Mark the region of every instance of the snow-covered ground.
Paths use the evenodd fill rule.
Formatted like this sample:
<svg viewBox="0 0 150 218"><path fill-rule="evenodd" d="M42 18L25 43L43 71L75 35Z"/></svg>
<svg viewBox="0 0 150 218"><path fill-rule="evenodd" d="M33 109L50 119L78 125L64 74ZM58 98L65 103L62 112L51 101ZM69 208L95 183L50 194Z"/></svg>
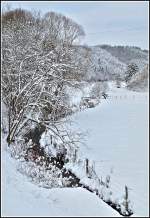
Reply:
<svg viewBox="0 0 150 218"><path fill-rule="evenodd" d="M139 216L148 216L148 152L148 93L140 93L129 91L124 87L119 89L115 88L114 83L109 84L110 89L109 94L109 99L103 100L99 106L78 113L73 116L74 122L73 129L78 129L88 131L89 135L86 142L86 146L82 146L80 149L81 153L85 156L95 161L97 174L101 177L105 177L108 173L111 177L111 186L115 193L123 194L125 184L129 187L129 195L133 205L134 215Z"/></svg>
<svg viewBox="0 0 150 218"><path fill-rule="evenodd" d="M95 165L98 176L105 178L105 176L109 174L111 178L111 189L118 198L124 194L124 187L126 184L129 188L129 197L132 202L134 211L134 216L148 216L148 110L148 98L147 93L140 93L129 91L124 87L119 89L115 88L113 83L110 83L109 98L101 100L101 104L97 107L88 109L73 115L73 119L75 122L72 127L74 129L79 129L90 132L85 145L80 148L82 157L84 156L95 161ZM17 162L9 156L8 152L5 151L5 143L2 138L2 216L8 217L9 216L115 216L119 216L119 214L95 195L95 194L81 188L45 189L37 186L30 182L27 177L22 175L16 170Z"/></svg>
<svg viewBox="0 0 150 218"><path fill-rule="evenodd" d="M39 187L30 182L27 177L21 174L16 170L17 166L17 161L13 159L9 156L9 153L4 150L5 143L2 143L2 190L2 206L1 204L2 211L2 217L12 217L35 216L37 217L42 216L42 217L46 216L50 217L51 216L113 216L115 217L120 215L105 203L93 194L84 189L80 188L65 188L47 189Z"/></svg>

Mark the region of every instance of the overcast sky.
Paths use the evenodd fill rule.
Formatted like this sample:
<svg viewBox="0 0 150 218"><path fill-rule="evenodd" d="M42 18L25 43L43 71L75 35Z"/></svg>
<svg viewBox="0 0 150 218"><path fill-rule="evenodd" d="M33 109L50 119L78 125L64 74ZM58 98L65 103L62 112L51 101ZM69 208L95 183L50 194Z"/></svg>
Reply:
<svg viewBox="0 0 150 218"><path fill-rule="evenodd" d="M42 1L11 1L10 4L12 8L20 7L25 9L32 10L39 10L43 13L49 11L53 11L61 13L71 18L78 23L82 25L85 31L86 35L82 43L90 45L102 44L121 45L131 45L138 46L144 49L148 49L148 1L123 1L125 2L114 1L84 2L79 1L73 2L62 2Z"/></svg>

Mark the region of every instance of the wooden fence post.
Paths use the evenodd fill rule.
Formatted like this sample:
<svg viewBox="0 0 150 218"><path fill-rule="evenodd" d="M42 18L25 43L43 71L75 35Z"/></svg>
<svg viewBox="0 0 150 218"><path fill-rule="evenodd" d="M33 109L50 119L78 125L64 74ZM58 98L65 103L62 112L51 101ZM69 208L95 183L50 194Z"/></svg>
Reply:
<svg viewBox="0 0 150 218"><path fill-rule="evenodd" d="M74 154L74 162L76 162L77 156L77 149L75 149Z"/></svg>
<svg viewBox="0 0 150 218"><path fill-rule="evenodd" d="M52 135L50 135L51 144L52 146Z"/></svg>
<svg viewBox="0 0 150 218"><path fill-rule="evenodd" d="M128 207L128 188L129 187L125 186L125 209L127 213L128 211L129 208Z"/></svg>
<svg viewBox="0 0 150 218"><path fill-rule="evenodd" d="M111 187L110 186L110 176L108 174L106 177L106 182L105 183L107 188Z"/></svg>
<svg viewBox="0 0 150 218"><path fill-rule="evenodd" d="M89 173L89 161L90 160L86 159L86 175L90 174Z"/></svg>

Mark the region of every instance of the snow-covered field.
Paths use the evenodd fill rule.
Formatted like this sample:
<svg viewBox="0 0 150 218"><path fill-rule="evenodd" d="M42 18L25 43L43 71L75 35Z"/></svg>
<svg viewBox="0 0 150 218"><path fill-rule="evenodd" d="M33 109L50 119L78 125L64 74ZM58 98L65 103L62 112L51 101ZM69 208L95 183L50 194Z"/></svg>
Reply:
<svg viewBox="0 0 150 218"><path fill-rule="evenodd" d="M112 189L117 194L123 194L125 185L129 186L129 197L132 203L134 211L134 215L139 216L148 216L148 144L148 97L147 93L140 93L129 91L124 87L119 89L115 88L113 83L110 83L109 99L103 100L99 106L77 113L74 117L75 122L73 128L88 131L89 135L86 142L87 146L82 146L80 150L83 155L95 161L96 169L98 175L104 177L109 174L111 177L111 183Z"/></svg>
<svg viewBox="0 0 150 218"><path fill-rule="evenodd" d="M83 154L91 160L94 160L97 173L99 176L105 178L105 176L109 174L111 178L111 187L114 193L119 196L124 194L124 187L126 184L129 188L129 197L133 205L134 212L134 216L148 216L148 110L148 97L147 93L139 93L126 90L124 87L119 89L115 88L113 83L110 83L109 98L101 100L101 104L94 108L88 109L73 115L73 119L75 122L72 127L74 129L79 129L89 132L86 142L86 146L81 146L80 151L83 158ZM95 195L95 194L81 188L45 189L31 183L26 176L21 175L16 169L17 161L11 158L5 150L5 143L2 138L2 217L15 216L115 216L119 216L119 214Z"/></svg>

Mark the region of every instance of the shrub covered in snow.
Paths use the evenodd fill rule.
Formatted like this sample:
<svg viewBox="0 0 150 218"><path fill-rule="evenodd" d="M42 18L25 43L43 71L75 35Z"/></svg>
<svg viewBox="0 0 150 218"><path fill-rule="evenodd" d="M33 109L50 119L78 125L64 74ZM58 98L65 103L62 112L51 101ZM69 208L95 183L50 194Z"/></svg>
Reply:
<svg viewBox="0 0 150 218"><path fill-rule="evenodd" d="M80 103L80 109L91 108L92 108L99 104L99 99L95 98L88 97L84 97L84 99L83 97Z"/></svg>
<svg viewBox="0 0 150 218"><path fill-rule="evenodd" d="M90 96L93 98L99 98L97 99L101 98L101 97L104 92L105 94L108 88L107 83L105 82L98 82L94 83L94 84L91 91Z"/></svg>

